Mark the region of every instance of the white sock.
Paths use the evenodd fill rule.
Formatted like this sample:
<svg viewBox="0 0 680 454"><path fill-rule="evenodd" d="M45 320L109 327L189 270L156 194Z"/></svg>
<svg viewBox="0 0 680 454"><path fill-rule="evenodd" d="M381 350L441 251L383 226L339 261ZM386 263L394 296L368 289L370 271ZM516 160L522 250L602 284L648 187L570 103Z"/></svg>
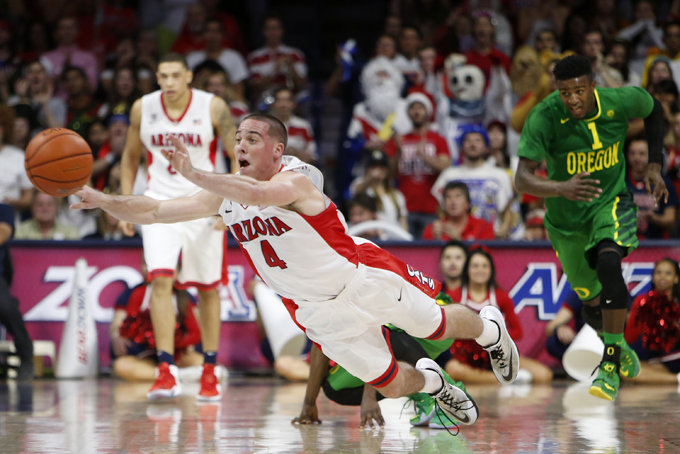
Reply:
<svg viewBox="0 0 680 454"><path fill-rule="evenodd" d="M425 379L425 383L423 387L420 392L431 394L436 394L442 389L443 385L442 380L440 375L434 371L430 370L419 370L423 375Z"/></svg>
<svg viewBox="0 0 680 454"><path fill-rule="evenodd" d="M483 325L483 329L482 333L479 337L475 339L477 343L486 348L496 343L500 338L500 330L496 323L484 318L481 318Z"/></svg>

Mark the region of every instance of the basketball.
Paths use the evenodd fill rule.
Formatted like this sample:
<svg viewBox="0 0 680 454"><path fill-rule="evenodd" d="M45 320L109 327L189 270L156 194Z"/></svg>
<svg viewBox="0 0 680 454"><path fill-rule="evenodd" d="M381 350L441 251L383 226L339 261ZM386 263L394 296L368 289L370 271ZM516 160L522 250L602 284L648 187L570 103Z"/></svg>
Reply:
<svg viewBox="0 0 680 454"><path fill-rule="evenodd" d="M90 148L86 141L76 132L63 128L52 128L44 131L35 136L29 143L25 152L25 169L32 184L41 192L58 197L64 197L70 195L89 181L93 166L93 156Z"/></svg>

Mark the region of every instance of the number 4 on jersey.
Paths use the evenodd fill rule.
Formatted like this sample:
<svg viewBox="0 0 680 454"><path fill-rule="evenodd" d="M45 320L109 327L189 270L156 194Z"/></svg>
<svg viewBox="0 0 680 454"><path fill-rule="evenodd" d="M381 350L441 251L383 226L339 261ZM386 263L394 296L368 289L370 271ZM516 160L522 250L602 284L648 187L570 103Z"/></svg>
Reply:
<svg viewBox="0 0 680 454"><path fill-rule="evenodd" d="M279 258L270 243L266 240L261 242L261 248L265 261L269 267L278 267L282 269L287 269L287 264L283 260Z"/></svg>

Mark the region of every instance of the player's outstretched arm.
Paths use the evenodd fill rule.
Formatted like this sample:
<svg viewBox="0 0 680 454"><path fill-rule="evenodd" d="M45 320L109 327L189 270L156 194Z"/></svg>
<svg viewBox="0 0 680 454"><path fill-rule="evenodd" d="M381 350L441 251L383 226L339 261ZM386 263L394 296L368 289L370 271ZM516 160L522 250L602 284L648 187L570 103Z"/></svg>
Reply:
<svg viewBox="0 0 680 454"><path fill-rule="evenodd" d="M222 201L219 197L206 191L202 191L191 197L160 201L144 196L134 196L108 195L86 186L74 193L82 199L79 203L71 205L70 209L89 209L100 208L109 213L120 220L136 224L173 223L194 220L217 215Z"/></svg>
<svg viewBox="0 0 680 454"><path fill-rule="evenodd" d="M325 207L325 203L322 193L315 188L310 179L301 174L293 172L282 172L275 175L268 181L259 181L251 177L240 175L227 175L201 171L193 168L185 145L174 137L169 137L175 147L175 151L162 150L163 155L169 161L173 168L188 180L205 190L224 198L240 204L252 206L295 206L296 211L306 215L315 215L321 213Z"/></svg>
<svg viewBox="0 0 680 454"><path fill-rule="evenodd" d="M564 197L572 200L589 202L598 197L602 190L598 187L600 180L586 179L591 173L585 172L575 175L570 180L559 182L546 179L535 175L535 171L538 167L540 163L521 157L515 178L515 183L518 191L524 193L544 198L553 197Z"/></svg>
<svg viewBox="0 0 680 454"><path fill-rule="evenodd" d="M292 421L293 424L320 424L321 422L318 417L318 410L316 404L316 400L323 383L328 375L329 367L329 360L319 349L316 345L312 345L310 352L310 372L307 384L305 396L302 409L299 417L294 418Z"/></svg>

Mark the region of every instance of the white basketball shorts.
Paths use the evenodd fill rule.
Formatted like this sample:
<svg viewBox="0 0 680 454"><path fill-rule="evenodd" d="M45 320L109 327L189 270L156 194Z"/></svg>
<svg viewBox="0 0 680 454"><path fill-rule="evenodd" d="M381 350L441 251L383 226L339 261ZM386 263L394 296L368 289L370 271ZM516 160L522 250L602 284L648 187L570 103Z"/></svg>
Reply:
<svg viewBox="0 0 680 454"><path fill-rule="evenodd" d="M428 277L371 243L358 244L360 262L355 277L336 298L327 301L298 303L284 298L284 303L295 321L329 358L335 361L353 375L376 388L384 387L392 381L398 372L397 363L383 334L383 325L390 323L404 330L413 337L429 339L441 339L446 329L446 320L443 309L434 300L442 285L433 278Z"/></svg>
<svg viewBox="0 0 680 454"><path fill-rule="evenodd" d="M164 224L142 225L142 232L144 255L148 270L150 280L158 276L172 276L177 268L181 253L181 262L176 285L179 288L195 287L201 290L215 289L226 275L226 232L214 229L219 218L213 217L204 219L172 224Z"/></svg>

